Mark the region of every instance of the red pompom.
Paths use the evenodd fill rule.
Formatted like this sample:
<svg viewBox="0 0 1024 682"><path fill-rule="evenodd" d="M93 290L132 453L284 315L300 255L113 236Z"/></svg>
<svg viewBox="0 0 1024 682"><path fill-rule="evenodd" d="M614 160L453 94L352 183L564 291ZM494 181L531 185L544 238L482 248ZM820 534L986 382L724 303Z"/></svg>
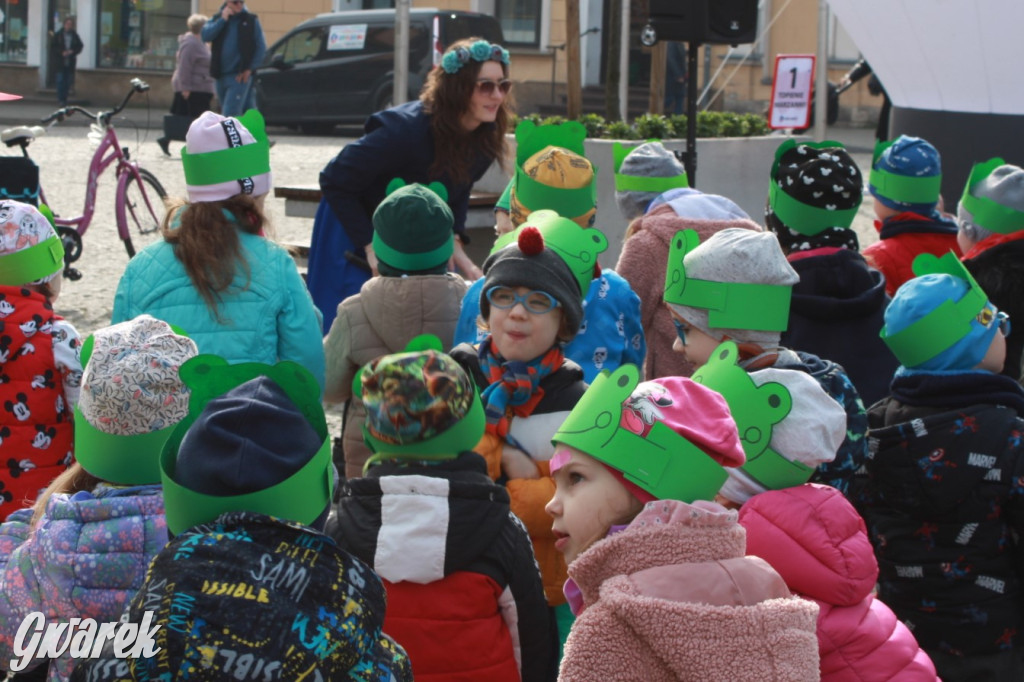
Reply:
<svg viewBox="0 0 1024 682"><path fill-rule="evenodd" d="M541 253L544 248L544 240L542 235L538 228L531 226L527 226L522 229L518 238L518 245L520 250L524 255L533 256Z"/></svg>

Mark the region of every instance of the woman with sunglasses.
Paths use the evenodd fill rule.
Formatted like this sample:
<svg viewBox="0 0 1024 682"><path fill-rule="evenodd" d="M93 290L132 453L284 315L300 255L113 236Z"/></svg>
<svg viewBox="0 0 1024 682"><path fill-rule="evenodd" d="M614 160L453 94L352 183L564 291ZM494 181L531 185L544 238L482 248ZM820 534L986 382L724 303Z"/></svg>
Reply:
<svg viewBox="0 0 1024 682"><path fill-rule="evenodd" d="M377 260L372 248L372 214L384 197L388 181L397 177L409 183L441 182L447 189L456 235L454 264L466 276L475 280L481 273L464 252L465 228L470 190L495 160L504 161L506 149L505 136L511 114L508 50L476 37L455 42L445 53L440 64L430 72L418 100L370 115L364 127L364 137L346 146L319 174L323 197L314 223L308 272L308 287L324 316L324 330L329 329L339 303L348 296L358 292L363 282L377 273Z"/></svg>
<svg viewBox="0 0 1024 682"><path fill-rule="evenodd" d="M554 450L550 439L586 390L581 367L564 356L563 345L575 337L583 315L581 285L562 252L546 246L544 236L559 228L555 221L572 222L556 216L554 220L522 228L517 241L490 255L484 264L484 283L480 299L481 323L490 332L477 347L460 343L450 353L478 383L487 421L485 435L475 450L488 461L488 473L495 479L507 483L511 509L527 526L541 572L549 607L554 609L562 642L573 619L562 590L567 576L564 558L555 548L555 540L544 507L555 491L547 466Z"/></svg>

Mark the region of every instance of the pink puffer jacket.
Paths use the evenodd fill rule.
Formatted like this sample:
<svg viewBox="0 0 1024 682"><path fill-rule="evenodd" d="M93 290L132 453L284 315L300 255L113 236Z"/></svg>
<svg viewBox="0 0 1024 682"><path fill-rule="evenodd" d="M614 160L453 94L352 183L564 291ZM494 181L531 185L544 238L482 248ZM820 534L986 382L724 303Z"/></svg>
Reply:
<svg viewBox="0 0 1024 682"><path fill-rule="evenodd" d="M792 597L778 574L764 560L743 556L744 531L736 522L736 513L713 503L699 502L691 505L676 501L662 500L649 503L627 528L591 546L570 565L569 574L579 588L585 608L571 628L559 673L559 682L606 680L645 682L706 682L710 680L799 682L819 679L814 627L817 609L812 602Z"/></svg>
<svg viewBox="0 0 1024 682"><path fill-rule="evenodd" d="M861 682L891 680L914 682L938 680L934 665L907 628L884 603L871 594L878 576L878 566L862 519L848 501L835 488L814 484L759 494L747 501L740 511L739 523L747 529L747 552L764 559L776 569L793 592L819 604L818 634L822 681L830 682Z"/></svg>

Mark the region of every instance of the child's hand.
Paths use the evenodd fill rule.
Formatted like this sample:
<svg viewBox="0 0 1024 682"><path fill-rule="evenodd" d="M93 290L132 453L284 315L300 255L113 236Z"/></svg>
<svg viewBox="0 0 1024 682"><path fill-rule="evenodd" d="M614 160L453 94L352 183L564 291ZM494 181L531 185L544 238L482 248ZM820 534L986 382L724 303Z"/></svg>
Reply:
<svg viewBox="0 0 1024 682"><path fill-rule="evenodd" d="M495 210L495 219L496 223L495 228L496 235L499 236L513 231L515 227L512 222L508 211L500 210Z"/></svg>
<svg viewBox="0 0 1024 682"><path fill-rule="evenodd" d="M538 467L528 455L521 450L505 443L502 448L502 469L505 475L510 479L535 479L540 477L540 473Z"/></svg>

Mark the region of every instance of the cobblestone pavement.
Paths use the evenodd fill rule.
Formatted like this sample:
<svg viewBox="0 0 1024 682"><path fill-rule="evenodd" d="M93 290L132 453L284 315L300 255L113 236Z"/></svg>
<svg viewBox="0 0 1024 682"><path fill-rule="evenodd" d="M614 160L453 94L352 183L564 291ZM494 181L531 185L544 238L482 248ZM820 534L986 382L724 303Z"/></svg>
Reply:
<svg viewBox="0 0 1024 682"><path fill-rule="evenodd" d="M83 255L76 265L83 275L80 281L64 281L63 291L56 305L57 311L71 321L84 336L109 323L116 286L128 258L122 242L118 239L114 212L115 178L111 167L100 177L96 202L96 212L84 239ZM53 126L30 146L31 155L40 167L42 185L55 212L63 216L79 215L84 201L89 164L93 150L88 139L84 119L72 120ZM283 129L272 128L269 135L276 143L270 153L275 186L316 185L321 168L352 138L343 136L344 130L332 137L303 136ZM156 121L163 115L135 110L115 120L121 145L128 147L132 157L157 177L171 197L185 197L185 185L179 158L181 143L171 142L172 159L165 157L154 140L160 135ZM267 210L279 241L308 243L312 228L311 219L285 217L284 200L269 196ZM33 123L53 109L36 105L17 110L7 109L0 118L7 125L14 121ZM871 224L871 201L868 195L855 223L863 247L878 238ZM870 133L855 130L848 133L856 137L850 147L858 164L867 172L871 159L864 140L870 140ZM328 412L332 433L337 433L340 423L340 408ZM762 216L752 216L760 223ZM19 120L18 111L26 117Z"/></svg>

